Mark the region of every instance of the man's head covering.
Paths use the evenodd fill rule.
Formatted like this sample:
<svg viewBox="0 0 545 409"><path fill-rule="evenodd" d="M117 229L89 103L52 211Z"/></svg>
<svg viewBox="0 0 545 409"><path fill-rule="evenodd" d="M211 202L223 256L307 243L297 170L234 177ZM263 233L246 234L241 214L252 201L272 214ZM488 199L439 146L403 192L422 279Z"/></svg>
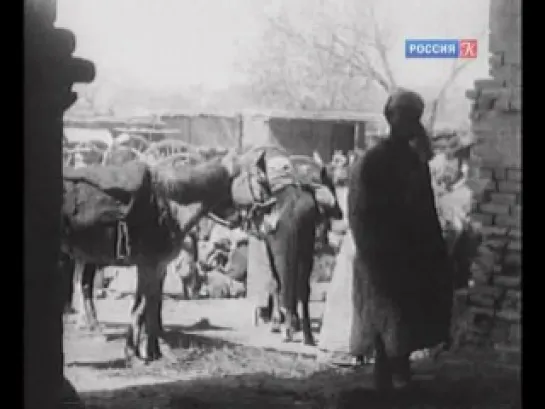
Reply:
<svg viewBox="0 0 545 409"><path fill-rule="evenodd" d="M404 122L419 122L424 110L424 106L425 106L423 98L416 92L400 88L390 95L385 105L384 112L386 119L391 126L399 121Z"/></svg>
<svg viewBox="0 0 545 409"><path fill-rule="evenodd" d="M421 122L421 119L425 106L423 98L416 92L400 88L390 95L386 103L384 110L384 114L391 128L391 136L396 135L409 141L423 161L429 161L433 156L433 148L427 132Z"/></svg>

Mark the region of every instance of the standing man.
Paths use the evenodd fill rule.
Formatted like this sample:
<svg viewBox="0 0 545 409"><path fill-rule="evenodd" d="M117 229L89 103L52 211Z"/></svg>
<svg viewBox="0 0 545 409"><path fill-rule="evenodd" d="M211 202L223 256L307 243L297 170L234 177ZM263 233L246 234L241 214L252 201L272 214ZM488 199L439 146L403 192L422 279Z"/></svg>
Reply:
<svg viewBox="0 0 545 409"><path fill-rule="evenodd" d="M419 94L401 89L392 94L386 103L384 114L390 126L390 135L355 161L349 183L348 204L349 226L355 242L353 299L355 313L351 330L351 354L358 356L367 353L369 348L375 348L376 360L374 368L375 385L381 392L408 385L411 375L409 359L411 352L448 341L452 298L452 289L446 248L436 210L427 160L432 156L431 144L420 120L425 104ZM423 155L416 152L415 145Z"/></svg>

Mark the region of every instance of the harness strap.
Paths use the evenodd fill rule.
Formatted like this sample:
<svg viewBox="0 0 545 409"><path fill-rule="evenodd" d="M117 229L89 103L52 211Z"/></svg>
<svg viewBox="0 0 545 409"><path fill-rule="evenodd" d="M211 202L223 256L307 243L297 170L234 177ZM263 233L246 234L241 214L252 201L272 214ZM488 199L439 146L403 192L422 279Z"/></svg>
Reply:
<svg viewBox="0 0 545 409"><path fill-rule="evenodd" d="M117 229L116 252L116 258L123 260L129 257L131 252L129 241L128 229L127 225L125 221L119 221L117 224Z"/></svg>

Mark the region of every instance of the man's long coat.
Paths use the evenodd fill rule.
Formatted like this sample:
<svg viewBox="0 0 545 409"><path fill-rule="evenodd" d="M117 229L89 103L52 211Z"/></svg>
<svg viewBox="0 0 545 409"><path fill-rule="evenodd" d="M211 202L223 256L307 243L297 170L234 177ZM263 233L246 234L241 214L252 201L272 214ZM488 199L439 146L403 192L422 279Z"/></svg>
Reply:
<svg viewBox="0 0 545 409"><path fill-rule="evenodd" d="M349 223L356 246L354 265L353 304L359 313L352 328L352 354L366 354L379 337L384 342L388 356L400 356L422 348L434 346L448 340L452 299L452 281L444 242L436 210L428 166L419 159L416 153L406 142L389 139L378 144L355 162L349 185L348 203Z"/></svg>

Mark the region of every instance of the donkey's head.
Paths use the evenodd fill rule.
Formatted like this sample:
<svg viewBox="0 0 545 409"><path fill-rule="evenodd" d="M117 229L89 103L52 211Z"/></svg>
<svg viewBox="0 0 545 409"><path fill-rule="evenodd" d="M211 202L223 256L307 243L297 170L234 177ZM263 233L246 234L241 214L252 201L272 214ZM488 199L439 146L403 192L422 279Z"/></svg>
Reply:
<svg viewBox="0 0 545 409"><path fill-rule="evenodd" d="M243 163L236 152L232 151L224 156L221 160L221 164L228 172L230 179L230 185L229 194L219 198L212 208L209 215L218 222L226 222L231 225L239 225L243 222L255 216L259 209L265 208L271 204L272 196L271 189L267 173L265 156L266 152L262 152L253 160L249 162Z"/></svg>

